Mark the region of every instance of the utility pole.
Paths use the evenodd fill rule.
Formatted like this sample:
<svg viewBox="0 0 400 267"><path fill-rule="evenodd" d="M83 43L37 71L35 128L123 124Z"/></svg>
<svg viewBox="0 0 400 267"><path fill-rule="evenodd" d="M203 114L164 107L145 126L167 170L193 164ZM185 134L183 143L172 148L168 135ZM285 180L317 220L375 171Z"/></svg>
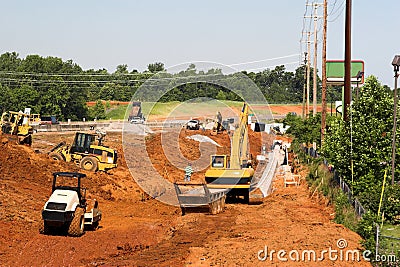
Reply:
<svg viewBox="0 0 400 267"><path fill-rule="evenodd" d="M316 116L317 110L317 56L318 38L317 29L318 19L321 17L318 17L318 7L322 5L319 3L313 3L311 4L307 4L308 6L312 6L313 8L313 12L312 16L305 17L308 18L313 18L314 22L314 60L313 65L314 63L313 70L313 116ZM309 49L308 52L310 53Z"/></svg>
<svg viewBox="0 0 400 267"><path fill-rule="evenodd" d="M352 0L346 0L346 8L345 31L345 70L344 93L343 117L345 121L348 121L348 110L350 106L351 102L351 26Z"/></svg>
<svg viewBox="0 0 400 267"><path fill-rule="evenodd" d="M323 40L322 61L322 91L321 98L322 104L321 125L321 147L322 145L324 140L326 124L327 108L326 94L327 90L326 66L326 61L327 39L327 0L324 0L323 6L324 10L323 21Z"/></svg>
<svg viewBox="0 0 400 267"><path fill-rule="evenodd" d="M305 108L306 92L306 83L304 82L303 87L303 94L302 111L302 117L304 120L305 116ZM304 80L305 82L306 78L306 72L307 56L307 52L304 52Z"/></svg>
<svg viewBox="0 0 400 267"><path fill-rule="evenodd" d="M313 14L314 20L314 55L313 84L313 116L316 116L317 112L317 53L318 41L317 26L318 18L317 14L318 10L318 4L314 3L313 5L314 9L314 16Z"/></svg>
<svg viewBox="0 0 400 267"><path fill-rule="evenodd" d="M308 32L307 37L307 78L306 103L307 110L306 111L306 115L307 117L309 113L309 109L310 103L309 104L310 89L310 48L311 50L310 46L311 42L310 41L310 32Z"/></svg>

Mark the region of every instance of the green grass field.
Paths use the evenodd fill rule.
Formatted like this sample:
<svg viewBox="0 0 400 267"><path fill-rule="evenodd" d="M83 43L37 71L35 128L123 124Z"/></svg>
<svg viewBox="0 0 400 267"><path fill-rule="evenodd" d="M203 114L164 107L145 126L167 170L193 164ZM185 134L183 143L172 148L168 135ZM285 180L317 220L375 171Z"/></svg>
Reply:
<svg viewBox="0 0 400 267"><path fill-rule="evenodd" d="M150 116L171 116L176 117L183 116L197 116L202 115L197 113L194 115L193 112L194 111L201 113L202 111L207 113L214 114L222 108L231 107L240 108L243 104L242 102L232 101L215 101L200 102L173 102L163 103L143 102L142 105L142 113L146 114L150 114ZM130 110L130 105L113 105L106 114L106 119L119 120L124 120L127 109Z"/></svg>
<svg viewBox="0 0 400 267"><path fill-rule="evenodd" d="M400 225L395 225L387 224L385 223L380 231L381 231L379 241L379 250L380 254L390 254L394 253L398 258L400 255L400 240L397 239L400 238ZM386 238L382 236L392 237L394 238Z"/></svg>

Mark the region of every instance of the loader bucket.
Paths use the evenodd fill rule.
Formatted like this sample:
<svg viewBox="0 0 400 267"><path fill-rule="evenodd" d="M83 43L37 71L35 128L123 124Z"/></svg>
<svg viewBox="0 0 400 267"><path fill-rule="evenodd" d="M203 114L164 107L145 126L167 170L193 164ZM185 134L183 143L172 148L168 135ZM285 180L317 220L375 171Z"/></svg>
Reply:
<svg viewBox="0 0 400 267"><path fill-rule="evenodd" d="M200 183L194 183L189 182L185 183L175 183L174 185L178 200L180 206L182 211L183 216L187 211L192 210L204 210L208 209L211 214L216 214L222 211L225 205L227 190L223 189L209 189L206 184Z"/></svg>

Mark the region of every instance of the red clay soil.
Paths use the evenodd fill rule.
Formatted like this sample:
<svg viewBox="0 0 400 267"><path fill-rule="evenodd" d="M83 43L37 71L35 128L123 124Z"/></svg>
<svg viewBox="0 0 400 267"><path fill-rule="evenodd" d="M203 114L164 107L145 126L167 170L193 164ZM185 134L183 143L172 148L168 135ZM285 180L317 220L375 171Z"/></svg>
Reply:
<svg viewBox="0 0 400 267"><path fill-rule="evenodd" d="M175 137L173 133L156 133L146 137L146 148L153 165L159 174L171 182L184 177L184 170L180 169L169 162L165 154L161 148L162 146L162 138L170 139ZM185 137L198 134L207 136L222 146L217 148L217 154L230 154L230 137L226 131L212 137L210 129L205 132L201 130L186 130L183 127L179 134L179 150L186 159L191 161L196 160L201 156L199 148L200 143L191 139ZM192 176L192 181L204 182L204 176L206 169L198 172L194 172ZM164 145L164 149L167 149Z"/></svg>
<svg viewBox="0 0 400 267"><path fill-rule="evenodd" d="M179 143L180 145L179 150L185 158L192 161L198 159L201 155L199 148L200 143L191 139L186 138L193 135L203 135L210 138L222 147L217 147L216 154L223 155L230 155L230 147L232 135L226 131L224 131L216 135L212 135L210 130L203 131L201 130L186 130L183 127L179 134ZM171 182L175 182L176 179L180 177L184 177L184 171L178 168L169 162L166 156L160 148L162 145L162 138L174 138L173 134L167 133L156 133L146 137L146 148L154 167L160 175ZM265 144L268 150L271 146L273 137L264 132L254 132L249 128L248 134L249 136L249 146L251 157L254 159L260 153L262 145ZM192 180L194 181L203 182L206 169L193 173ZM254 161L253 167L256 168L257 163Z"/></svg>
<svg viewBox="0 0 400 267"><path fill-rule="evenodd" d="M97 198L103 215L99 230L86 232L82 237L76 238L60 235L39 235L38 230L41 220L41 208L50 195L52 172L59 171L79 171L74 164L49 160L46 153L51 146L62 140L72 142L73 134L36 134L33 147L18 146L10 142L0 143L0 266L186 266L352 266L370 266L363 263L348 263L343 261L303 262L279 262L274 256L272 260L260 261L257 257L258 252L266 246L270 249L300 250L311 249L318 251L336 247L336 241L342 238L346 240L349 249L359 248L360 237L342 226L332 222L333 212L332 207L326 206L323 198L311 198L304 181L300 187L284 188L282 180L277 180L274 184L275 191L259 205L229 204L224 212L217 215L202 213L190 213L182 217L179 208L174 207L146 198L131 176L124 159L120 134L109 134L106 144L117 149L119 154L118 168L105 173L101 172L93 173L85 172L88 176L84 185L88 188L91 196ZM181 131L179 149L189 158L197 158L198 144L183 137L197 133ZM157 133L147 140L151 145L147 147L153 158L154 164L162 166L165 160L162 156L161 148L157 147L158 137ZM225 147L217 149L219 154L229 152L229 140L225 134L212 138ZM171 168L168 172L182 172ZM196 179L201 179L201 174L195 174ZM139 162L142 155L136 155ZM34 153L37 149L42 153Z"/></svg>
<svg viewBox="0 0 400 267"><path fill-rule="evenodd" d="M103 105L105 105L107 102L111 104L109 105L127 105L131 102L117 101L108 101L102 100ZM88 105L86 106L90 107L95 106L96 102L97 101L90 101L85 103Z"/></svg>

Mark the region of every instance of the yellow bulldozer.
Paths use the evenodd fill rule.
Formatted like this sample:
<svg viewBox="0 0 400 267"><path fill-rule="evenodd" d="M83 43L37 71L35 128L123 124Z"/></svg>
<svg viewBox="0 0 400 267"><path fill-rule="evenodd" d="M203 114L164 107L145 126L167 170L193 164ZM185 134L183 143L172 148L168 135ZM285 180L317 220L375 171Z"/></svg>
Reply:
<svg viewBox="0 0 400 267"><path fill-rule="evenodd" d="M94 172L98 170L103 171L117 167L117 151L102 144L104 138L106 134L97 130L96 133L87 133L77 132L75 136L74 141L71 145L67 145L64 141L60 143L51 150L49 154L49 157L55 160L62 160L68 162L75 162L82 169ZM98 142L96 145L96 138Z"/></svg>
<svg viewBox="0 0 400 267"><path fill-rule="evenodd" d="M245 203L249 202L250 191L252 179L254 174L254 170L251 165L251 158L248 149L248 130L247 126L248 114L248 106L245 102L240 115L238 128L235 129L231 143L231 155L212 155L210 168L205 172L205 180L209 189L225 189L229 190L228 196L243 196Z"/></svg>
<svg viewBox="0 0 400 267"><path fill-rule="evenodd" d="M0 123L1 129L2 134L8 134L13 136L17 136L19 144L25 144L30 145L32 144L32 140L33 128L29 124L29 115L22 112L9 111L2 114Z"/></svg>

